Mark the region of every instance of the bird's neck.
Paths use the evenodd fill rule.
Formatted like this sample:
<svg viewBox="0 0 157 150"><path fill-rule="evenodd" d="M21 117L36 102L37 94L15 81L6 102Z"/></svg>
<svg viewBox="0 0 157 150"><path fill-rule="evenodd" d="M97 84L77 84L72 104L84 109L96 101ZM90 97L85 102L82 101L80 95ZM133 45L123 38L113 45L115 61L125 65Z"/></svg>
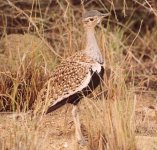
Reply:
<svg viewBox="0 0 157 150"><path fill-rule="evenodd" d="M102 55L98 46L97 41L95 36L95 32L94 28L90 28L86 29L86 45L85 50L84 52L93 59L100 63L103 63L104 62L103 59Z"/></svg>

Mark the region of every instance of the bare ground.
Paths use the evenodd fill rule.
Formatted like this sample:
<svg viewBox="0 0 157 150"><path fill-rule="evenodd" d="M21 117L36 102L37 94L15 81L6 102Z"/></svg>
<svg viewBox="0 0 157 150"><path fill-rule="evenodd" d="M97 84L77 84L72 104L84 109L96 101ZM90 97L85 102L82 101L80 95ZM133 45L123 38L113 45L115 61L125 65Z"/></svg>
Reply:
<svg viewBox="0 0 157 150"><path fill-rule="evenodd" d="M21 145L22 149L27 149L27 144L33 147L34 145L29 144L33 141L37 141L32 143L34 143L37 149L58 150L73 150L74 148L79 149L89 149L89 147L79 148L75 140L74 133L74 127L72 118L71 111L72 106L68 105L48 115L44 116L40 118L31 120L30 115L22 114L22 113L18 115L14 114L10 114L2 113L0 116L0 136L1 146L10 149L14 145L16 148L16 143L19 147L19 143L17 144L18 138L21 142ZM145 94L137 95L136 110L135 116L136 132L136 145L138 150L151 150L156 149L157 139L157 114L156 97ZM81 119L84 123L84 116L83 111L81 111ZM80 110L86 109L80 104ZM26 135L27 140L21 138L24 138L23 134L27 134ZM8 140L11 139L15 139L15 141ZM92 125L93 120L91 120ZM22 143L23 139L24 143ZM28 139L31 138L32 140Z"/></svg>

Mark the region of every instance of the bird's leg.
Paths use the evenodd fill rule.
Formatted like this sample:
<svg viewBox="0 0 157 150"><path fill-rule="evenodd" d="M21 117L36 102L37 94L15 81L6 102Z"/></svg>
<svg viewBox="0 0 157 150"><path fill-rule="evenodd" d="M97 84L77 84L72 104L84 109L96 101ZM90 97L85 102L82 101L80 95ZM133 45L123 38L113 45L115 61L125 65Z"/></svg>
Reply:
<svg viewBox="0 0 157 150"><path fill-rule="evenodd" d="M75 128L75 135L78 143L82 145L86 145L86 141L85 141L81 131L80 119L79 116L79 110L77 106L75 105L74 105L72 110L72 114L74 122Z"/></svg>

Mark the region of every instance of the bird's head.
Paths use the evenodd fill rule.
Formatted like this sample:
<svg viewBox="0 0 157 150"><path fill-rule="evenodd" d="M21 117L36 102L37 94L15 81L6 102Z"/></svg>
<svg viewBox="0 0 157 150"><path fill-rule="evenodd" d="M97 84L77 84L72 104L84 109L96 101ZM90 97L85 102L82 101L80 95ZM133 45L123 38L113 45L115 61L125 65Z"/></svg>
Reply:
<svg viewBox="0 0 157 150"><path fill-rule="evenodd" d="M105 14L102 13L96 10L91 10L86 12L85 12L82 17L82 21L85 27L89 28L93 28L105 17L109 16L109 13Z"/></svg>

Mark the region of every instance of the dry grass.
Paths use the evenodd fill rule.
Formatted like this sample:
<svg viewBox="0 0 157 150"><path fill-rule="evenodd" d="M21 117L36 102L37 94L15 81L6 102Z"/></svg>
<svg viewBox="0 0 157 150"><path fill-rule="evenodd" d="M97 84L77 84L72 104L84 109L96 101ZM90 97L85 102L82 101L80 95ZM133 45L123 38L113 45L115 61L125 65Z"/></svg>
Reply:
<svg viewBox="0 0 157 150"><path fill-rule="evenodd" d="M11 7L12 13L11 19L16 16L24 19L21 24L26 26L19 29L20 23L17 26L16 31L10 33L30 33L39 37L41 43L45 43L41 47L35 44L36 42L32 40L25 41L25 35L20 35L23 40L19 42L24 43L22 47L17 44L19 41L14 42L14 38L10 38L9 42L13 40L13 45L12 49L6 43L5 46L0 45L0 57L5 60L0 73L0 111L12 111L20 113L20 116L13 116L10 114L0 114L0 145L0 149L4 150L9 149L36 150L52 149L57 150L66 149L70 150L77 149L82 149L75 144L74 137L74 131L70 111L72 106L66 106L47 116L42 115L36 118L31 118L31 114L25 114L30 108L37 96L45 81L49 78L54 66L60 61L78 50L82 49L85 43L82 39L83 31L80 18L81 10L71 5L69 2L57 1L51 10L50 4L45 8L37 1L28 4L33 7L29 11L24 8L20 10L21 4L12 3L8 0L7 7ZM156 73L157 69L156 62L156 54L157 50L156 37L156 24L150 29L146 30L147 25L139 23L138 19L129 17L128 21L119 23L116 19L120 16L119 10L123 11L124 16L128 13L136 16L138 8L137 6L141 6L144 13L151 9L152 15L156 16L155 2L150 5L146 0L144 6L138 2L135 7L121 0L121 6L116 3L103 3L101 0L100 3L95 2L95 8L102 10L110 10L115 19L111 17L104 21L105 30L101 25L97 31L97 38L106 62L107 70L100 88L93 92L94 97L86 98L80 103L82 129L88 141L86 149L93 150L135 150L137 145L140 141L135 138L144 123L144 127L143 132L156 136L155 131L157 128L155 116L152 120L147 119L149 115L138 115L143 112L143 107L137 107L141 98L143 101L151 99L156 100L156 97L153 97L157 91L157 80ZM4 23L7 19L3 19L3 27L1 30L1 37L6 37L9 27ZM156 104L150 101L150 104L147 103L146 108L156 112ZM154 127L153 134L149 133L150 121ZM91 1L80 7L91 8ZM139 98L144 92L148 97ZM9 63L6 65L8 53L9 55ZM15 54L19 54L18 57L14 57ZM136 22L138 27L135 28ZM157 147L157 144L153 144Z"/></svg>
<svg viewBox="0 0 157 150"><path fill-rule="evenodd" d="M104 40L106 44L105 48L111 50L106 52L107 66L110 66L111 71L110 76L105 75L105 80L102 85L102 92L99 96L95 93L95 99L85 100L83 104L86 108L83 112L85 113L83 118L89 140L90 149L106 149L110 150L122 149L135 149L134 116L135 109L134 86L130 85L130 86L126 85L125 81L127 77L127 74L124 69L125 64L129 59L128 57L126 61L122 54L123 50L121 46L121 42L123 41L123 33L120 29L114 31L116 33L101 31L101 35L105 35L105 37L102 37L102 41ZM104 43L103 41L99 43ZM107 89L107 94L106 92Z"/></svg>

